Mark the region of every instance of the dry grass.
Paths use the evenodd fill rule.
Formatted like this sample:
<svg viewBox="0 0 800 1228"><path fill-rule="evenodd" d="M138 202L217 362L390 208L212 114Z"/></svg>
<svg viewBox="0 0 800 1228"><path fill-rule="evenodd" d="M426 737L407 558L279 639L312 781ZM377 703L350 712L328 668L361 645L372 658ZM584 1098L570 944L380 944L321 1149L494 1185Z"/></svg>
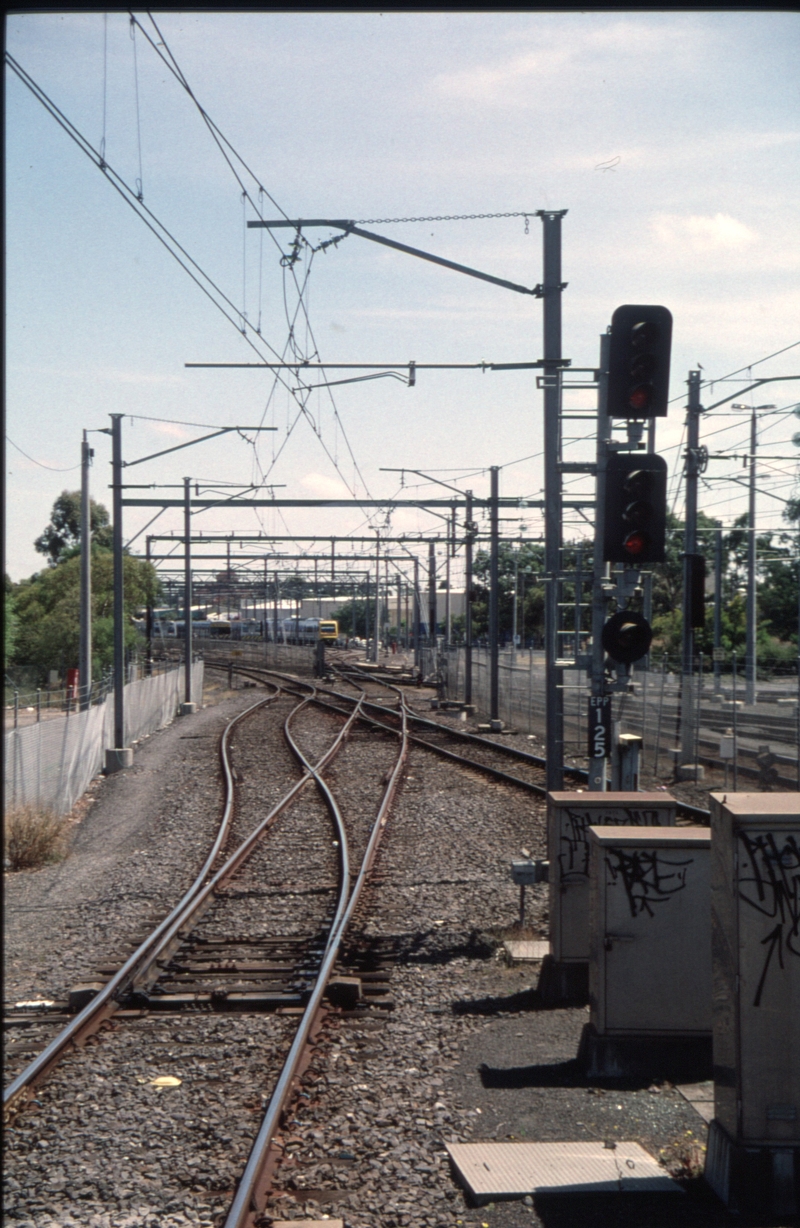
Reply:
<svg viewBox="0 0 800 1228"><path fill-rule="evenodd" d="M32 869L61 860L64 854L64 821L52 812L32 805L18 805L7 808L4 817L3 841L4 867L12 871Z"/></svg>

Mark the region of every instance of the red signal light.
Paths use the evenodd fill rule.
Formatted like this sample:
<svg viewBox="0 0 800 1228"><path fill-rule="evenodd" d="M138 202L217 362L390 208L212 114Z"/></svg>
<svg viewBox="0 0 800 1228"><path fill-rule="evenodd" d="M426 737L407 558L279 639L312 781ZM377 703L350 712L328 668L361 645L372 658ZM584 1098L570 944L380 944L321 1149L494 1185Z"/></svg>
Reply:
<svg viewBox="0 0 800 1228"><path fill-rule="evenodd" d="M632 390L629 396L629 405L631 409L637 412L645 411L650 406L652 388L647 385L640 385Z"/></svg>
<svg viewBox="0 0 800 1228"><path fill-rule="evenodd" d="M648 536L644 532L638 531L634 531L627 536L623 543L624 548L628 554L636 557L643 553L647 547L649 540Z"/></svg>

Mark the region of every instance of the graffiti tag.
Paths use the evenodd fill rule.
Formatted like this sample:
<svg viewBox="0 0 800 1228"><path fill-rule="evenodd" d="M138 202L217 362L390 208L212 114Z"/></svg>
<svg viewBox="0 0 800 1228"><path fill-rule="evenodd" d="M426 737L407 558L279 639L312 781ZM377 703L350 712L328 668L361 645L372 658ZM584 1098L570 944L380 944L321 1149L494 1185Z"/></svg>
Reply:
<svg viewBox="0 0 800 1228"><path fill-rule="evenodd" d="M646 913L651 917L655 916L654 905L665 903L686 887L687 868L693 864L693 859L675 861L661 856L657 850L628 850L611 848L606 851L606 864L609 884L615 884L620 880L625 890L632 917Z"/></svg>
<svg viewBox="0 0 800 1228"><path fill-rule="evenodd" d="M776 924L760 943L765 949L764 960L753 1003L755 1007L760 1006L769 971L775 959L780 969L785 969L784 956L800 957L800 844L796 835L780 833L739 834L740 844L739 899Z"/></svg>

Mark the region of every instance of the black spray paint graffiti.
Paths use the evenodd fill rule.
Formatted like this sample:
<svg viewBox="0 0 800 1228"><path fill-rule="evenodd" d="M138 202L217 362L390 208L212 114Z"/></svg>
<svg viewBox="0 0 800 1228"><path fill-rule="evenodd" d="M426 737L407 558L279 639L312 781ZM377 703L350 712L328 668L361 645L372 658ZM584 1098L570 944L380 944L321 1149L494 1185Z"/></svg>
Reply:
<svg viewBox="0 0 800 1228"><path fill-rule="evenodd" d="M784 833L761 833L751 836L740 832L739 898L762 915L777 922L760 944L766 948L764 962L753 1002L754 1007L760 1006L769 970L775 955L779 968L784 969L784 955L800 956L800 844L796 835Z"/></svg>
<svg viewBox="0 0 800 1228"><path fill-rule="evenodd" d="M590 848L587 831L589 826L609 824L639 826L661 826L661 811L634 807L623 807L611 817L605 812L574 809L570 807L561 812L561 825L560 848L558 858L561 881L579 881L588 879L589 869Z"/></svg>
<svg viewBox="0 0 800 1228"><path fill-rule="evenodd" d="M664 903L686 887L687 868L693 864L693 858L676 862L659 855L658 850L626 850L618 848L609 848L606 852L607 883L614 886L620 879L625 890L632 917L645 913L651 917L655 916L653 905Z"/></svg>

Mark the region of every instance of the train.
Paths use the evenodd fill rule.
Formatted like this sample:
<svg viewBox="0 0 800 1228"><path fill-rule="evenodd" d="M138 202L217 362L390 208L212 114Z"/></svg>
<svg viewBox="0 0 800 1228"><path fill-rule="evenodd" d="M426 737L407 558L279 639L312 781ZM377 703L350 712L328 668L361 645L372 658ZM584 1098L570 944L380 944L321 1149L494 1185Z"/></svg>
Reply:
<svg viewBox="0 0 800 1228"><path fill-rule="evenodd" d="M319 641L329 644L335 644L339 636L338 621L331 619L307 618L303 619L289 618L282 621L283 638L285 643L296 644L315 644Z"/></svg>
<svg viewBox="0 0 800 1228"><path fill-rule="evenodd" d="M229 639L233 640L252 639L264 640L265 630L267 641L273 640L273 621L257 619L215 620L195 619L192 623L193 639ZM278 627L278 640L290 644L316 644L319 639L330 645L336 644L339 638L338 621L330 619L309 618L303 619L287 618L280 621ZM152 633L154 640L167 639L183 639L185 620L179 619L153 618ZM134 623L141 634L146 634L146 620L138 619Z"/></svg>

